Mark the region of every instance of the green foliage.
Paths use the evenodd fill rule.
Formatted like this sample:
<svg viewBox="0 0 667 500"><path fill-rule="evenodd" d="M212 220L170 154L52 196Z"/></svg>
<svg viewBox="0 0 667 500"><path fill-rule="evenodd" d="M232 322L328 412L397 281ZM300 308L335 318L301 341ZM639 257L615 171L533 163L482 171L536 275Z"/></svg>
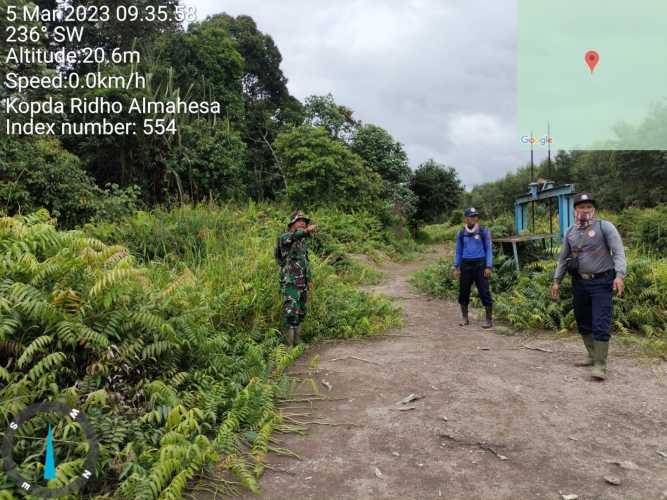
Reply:
<svg viewBox="0 0 667 500"><path fill-rule="evenodd" d="M276 234L284 229L287 212L267 207L218 208L211 205L166 212L141 213L125 222L87 227L86 231L57 231L45 210L26 217L0 218L0 383L0 419L5 422L36 400L57 400L84 407L100 441L100 458L94 478L88 483L92 493L125 498L179 498L194 479L219 459L241 484L255 492L271 433L281 418L273 403L287 385L281 382L285 370L303 350L282 345L277 330L281 306L277 269L271 252ZM312 259L315 284L303 333L306 339L373 334L400 323L398 312L386 299L356 291L349 283L355 281L314 253ZM77 469L72 450L62 450L57 458L61 468L56 482L62 482ZM38 467L41 459L40 443L28 442L25 457L34 457L30 467ZM258 436L249 452L245 449L240 436L252 430ZM46 422L31 422L36 433L45 432ZM15 488L1 472L2 488ZM88 235L104 235L107 244ZM192 239L183 236L196 228Z"/></svg>
<svg viewBox="0 0 667 500"><path fill-rule="evenodd" d="M234 42L226 30L214 21L208 19L202 22L191 24L186 32L175 33L166 39L163 55L175 73L175 86L190 94L193 99L220 101L225 110L226 118L233 121L240 121L243 112L242 81L244 60L236 49Z"/></svg>
<svg viewBox="0 0 667 500"><path fill-rule="evenodd" d="M654 252L659 255L663 255L667 254L667 204L663 204L651 209L627 208L614 217L614 223L627 241L634 247L641 249L645 252Z"/></svg>
<svg viewBox="0 0 667 500"><path fill-rule="evenodd" d="M371 124L364 124L357 128L351 143L351 147L354 152L366 161L368 165L386 181L391 184L397 184L406 183L410 178L411 172L409 168L407 155L402 144L398 142L385 130L378 126Z"/></svg>
<svg viewBox="0 0 667 500"><path fill-rule="evenodd" d="M439 164L433 160L429 160L417 168L410 182L410 188L417 197L417 209L415 217L421 223L432 223L441 222L443 218L447 217L454 208L458 206L463 192L463 187L456 172L453 168Z"/></svg>
<svg viewBox="0 0 667 500"><path fill-rule="evenodd" d="M245 190L242 178L245 164L246 146L241 139L239 133L232 130L228 123L214 122L202 119L198 119L184 125L181 129L182 139L172 157L167 160L169 170L175 174L179 180L180 195L194 201L211 198L221 201L240 199Z"/></svg>
<svg viewBox="0 0 667 500"><path fill-rule="evenodd" d="M29 140L4 137L0 139L0 199L2 203L1 209L10 214L19 212L28 213L44 206L58 217L62 226L69 227L83 223L97 214L96 203L99 203L100 191L95 185L94 181L85 173L78 158L64 150L57 139L43 139L29 138Z"/></svg>
<svg viewBox="0 0 667 500"><path fill-rule="evenodd" d="M290 129L279 135L274 144L284 175L288 200L293 204L304 207L321 206L334 206L349 210L378 207L382 184L380 176L371 170L360 157L355 154L345 145L330 138L323 128L307 126Z"/></svg>
<svg viewBox="0 0 667 500"><path fill-rule="evenodd" d="M417 240L423 243L430 244L435 244L450 243L454 242L457 234L463 225L462 223L456 224L442 223L444 224L433 224L422 226L416 236Z"/></svg>
<svg viewBox="0 0 667 500"><path fill-rule="evenodd" d="M239 124L242 139L247 149L245 168L240 179L254 198L260 200L273 197L275 192L284 188L271 146L277 136L285 125L299 125L303 123L303 107L299 101L290 95L287 86L287 81L281 69L282 55L271 36L260 31L252 17L242 15L235 18L225 14L211 16L206 22L222 28L229 34L244 62L244 72L242 79L245 110L244 120Z"/></svg>
<svg viewBox="0 0 667 500"><path fill-rule="evenodd" d="M310 126L323 128L328 134L331 139L343 141L348 141L352 136L356 128L360 123L353 118L353 112L351 109L336 103L332 94L324 96L319 96L313 95L306 98L304 107L305 115L305 124Z"/></svg>

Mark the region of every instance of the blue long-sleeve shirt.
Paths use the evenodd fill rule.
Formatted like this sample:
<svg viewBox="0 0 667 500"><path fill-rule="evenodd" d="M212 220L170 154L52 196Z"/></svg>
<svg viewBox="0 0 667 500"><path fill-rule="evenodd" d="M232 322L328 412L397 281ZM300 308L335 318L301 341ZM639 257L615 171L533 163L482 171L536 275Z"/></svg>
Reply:
<svg viewBox="0 0 667 500"><path fill-rule="evenodd" d="M485 268L493 268L493 258L491 238L491 234L489 228L483 228L483 236L478 228L474 233L466 233L464 228L457 233L456 242L456 251L454 263L454 267L459 267L462 260L472 260L485 259Z"/></svg>

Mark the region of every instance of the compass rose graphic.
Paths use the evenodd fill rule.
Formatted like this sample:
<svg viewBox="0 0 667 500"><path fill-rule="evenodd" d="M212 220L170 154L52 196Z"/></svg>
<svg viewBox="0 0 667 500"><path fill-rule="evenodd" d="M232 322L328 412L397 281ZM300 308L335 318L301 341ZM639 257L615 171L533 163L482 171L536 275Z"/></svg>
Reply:
<svg viewBox="0 0 667 500"><path fill-rule="evenodd" d="M28 406L11 422L2 442L1 454L7 475L23 490L31 495L46 498L53 498L67 495L76 492L92 477L97 463L99 448L93 427L83 413L77 409L61 403L51 402L44 402ZM43 482L25 478L20 458L18 464L14 457L17 443L23 440L33 440L38 439L45 440L45 452L43 456ZM82 459L82 466L77 469L78 475L63 486L55 487L48 487L48 482L57 478L58 474L56 457L58 456L56 445L61 442L77 445L77 449L84 449L88 451ZM77 441L70 441L60 440L54 437L54 430L63 426L54 426L49 420L47 436L43 437L33 436L25 436L20 433L22 426L31 429L29 421L37 417L55 416L64 421L65 425L75 422L83 431ZM32 461L31 457L25 461Z"/></svg>

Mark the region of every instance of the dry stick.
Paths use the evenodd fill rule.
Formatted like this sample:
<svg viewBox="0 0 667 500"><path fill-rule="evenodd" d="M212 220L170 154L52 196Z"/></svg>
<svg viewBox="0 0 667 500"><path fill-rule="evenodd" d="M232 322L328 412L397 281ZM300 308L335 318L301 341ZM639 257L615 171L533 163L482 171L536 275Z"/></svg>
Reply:
<svg viewBox="0 0 667 500"><path fill-rule="evenodd" d="M534 347L525 345L522 345L520 348L531 350L534 350L549 353L553 353L554 351L547 349L538 347Z"/></svg>
<svg viewBox="0 0 667 500"><path fill-rule="evenodd" d="M337 426L343 426L364 427L358 424L350 423L340 423L330 422L308 421L298 421L294 419L289 419L290 421L300 425L307 425L312 424L316 425Z"/></svg>
<svg viewBox="0 0 667 500"><path fill-rule="evenodd" d="M285 402L300 402L321 401L337 401L350 399L347 397L332 398L322 397L312 397L314 398L300 399L289 399L281 400L280 403Z"/></svg>
<svg viewBox="0 0 667 500"><path fill-rule="evenodd" d="M289 456L293 457L299 460L302 460L302 458L291 450L287 449L288 448L277 447L273 447L269 446L268 449L271 452L278 454L278 455Z"/></svg>
<svg viewBox="0 0 667 500"><path fill-rule="evenodd" d="M379 366L384 366L382 364L365 359L354 356L345 356L347 357L339 358L335 358L328 361L332 361L330 362L348 359L354 359L360 361L365 362Z"/></svg>

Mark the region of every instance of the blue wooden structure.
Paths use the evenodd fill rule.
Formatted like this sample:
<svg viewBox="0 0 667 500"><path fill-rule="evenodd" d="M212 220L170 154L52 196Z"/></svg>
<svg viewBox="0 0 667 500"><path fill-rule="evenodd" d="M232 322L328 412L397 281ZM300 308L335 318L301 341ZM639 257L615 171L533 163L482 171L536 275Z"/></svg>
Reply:
<svg viewBox="0 0 667 500"><path fill-rule="evenodd" d="M555 187L552 182L547 181L541 186L535 182L530 183L530 190L527 194L517 197L515 201L515 231L518 236L522 231L528 229L529 216L528 212L531 202L538 202L556 198L559 216L560 237L563 238L568 227L574 223L574 216L573 199L576 192L573 184L568 184Z"/></svg>
<svg viewBox="0 0 667 500"><path fill-rule="evenodd" d="M517 243L540 240L544 242L548 239L553 239L558 237L562 240L568 227L574 223L574 213L573 200L576 193L573 184L567 184L557 187L550 180L542 183L530 182L530 192L515 198L515 229L516 235L505 238L497 238L492 241L500 243L511 243L517 272L521 269L518 256ZM557 198L557 205L559 216L559 233L533 235L535 234L520 234L527 229L530 220L529 211L531 204L553 199Z"/></svg>

